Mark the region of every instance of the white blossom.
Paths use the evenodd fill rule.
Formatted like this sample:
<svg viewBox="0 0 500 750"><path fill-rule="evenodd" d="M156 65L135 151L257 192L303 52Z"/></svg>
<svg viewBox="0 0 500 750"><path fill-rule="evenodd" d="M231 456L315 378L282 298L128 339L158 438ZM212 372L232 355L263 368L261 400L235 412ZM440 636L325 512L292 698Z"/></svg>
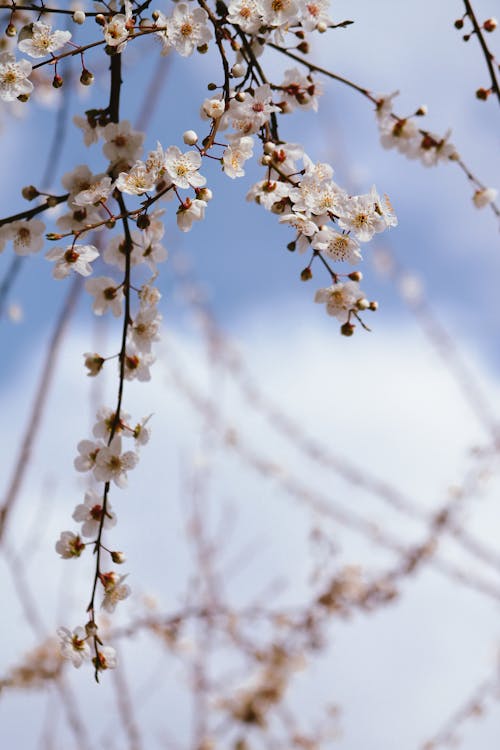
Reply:
<svg viewBox="0 0 500 750"><path fill-rule="evenodd" d="M315 303L325 303L328 314L335 317L342 323L347 322L351 310L355 309L357 301L364 297L357 282L350 281L345 283L336 283L327 288L320 289L315 293Z"/></svg>
<svg viewBox="0 0 500 750"><path fill-rule="evenodd" d="M196 199L192 200L187 197L177 210L176 214L177 224L179 229L184 232L190 231L191 228L194 221L199 221L204 219L205 211L207 204L204 200Z"/></svg>
<svg viewBox="0 0 500 750"><path fill-rule="evenodd" d="M101 581L103 585L105 593L102 603L102 608L111 614L115 609L118 602L123 600L129 596L131 592L130 587L122 582L127 578L127 575L118 575L114 573L101 574Z"/></svg>
<svg viewBox="0 0 500 750"><path fill-rule="evenodd" d="M98 250L92 245L75 245L67 245L66 249L59 247L55 247L47 252L44 256L49 260L56 261L53 271L54 278L58 279L62 279L68 276L72 270L84 276L89 276L92 272L91 262L99 256Z"/></svg>
<svg viewBox="0 0 500 750"><path fill-rule="evenodd" d="M150 353L139 353L134 346L129 346L125 358L125 364L124 377L128 380L133 380L135 379L141 382L145 382L151 380L150 367L155 362L155 357Z"/></svg>
<svg viewBox="0 0 500 750"><path fill-rule="evenodd" d="M85 189L76 194L73 198L73 203L79 206L96 205L100 203L105 202L111 193L113 188L112 181L108 175L102 174L94 176L90 185Z"/></svg>
<svg viewBox="0 0 500 750"><path fill-rule="evenodd" d="M476 208L482 208L490 204L495 201L498 194L497 190L493 188L483 188L475 191L472 199L474 204Z"/></svg>
<svg viewBox="0 0 500 750"><path fill-rule="evenodd" d="M206 179L198 171L201 164L201 157L198 151L190 151L182 153L178 147L174 146L170 146L165 153L165 165L166 171L174 184L181 188L197 187L201 187L206 184Z"/></svg>
<svg viewBox="0 0 500 750"><path fill-rule="evenodd" d="M103 315L110 308L115 317L120 317L122 312L122 304L124 296L122 287L117 285L115 281L109 277L96 277L86 281L85 286L86 290L94 297L92 308L93 312L99 316Z"/></svg>
<svg viewBox="0 0 500 750"><path fill-rule="evenodd" d="M223 153L223 158L222 160L224 172L227 176L233 179L239 177L244 176L245 172L243 168L244 162L253 156L253 138L249 136L238 137L238 135L228 136L228 146Z"/></svg>
<svg viewBox="0 0 500 750"><path fill-rule="evenodd" d="M61 532L60 537L55 546L56 552L64 559L69 559L75 557L80 557L80 556L85 548L85 544L81 540L80 536L68 531Z"/></svg>
<svg viewBox="0 0 500 750"><path fill-rule="evenodd" d="M142 132L133 130L131 124L128 120L124 120L118 123L110 123L100 130L104 140L103 151L104 155L113 163L123 160L134 163L140 156L145 135Z"/></svg>
<svg viewBox="0 0 500 750"><path fill-rule="evenodd" d="M333 260L339 262L347 262L353 264L358 263L362 258L360 251L359 244L351 237L347 234L341 234L327 227L317 233L312 242L312 247L323 252L327 256Z"/></svg>
<svg viewBox="0 0 500 750"><path fill-rule="evenodd" d="M132 327L131 334L132 340L139 351L143 353L148 353L151 349L152 342L159 340L159 336L158 332L162 315L157 312L155 308L141 308L136 316Z"/></svg>
<svg viewBox="0 0 500 750"><path fill-rule="evenodd" d="M26 60L21 60L17 62L14 55L9 52L2 52L0 55L0 99L7 101L12 101L21 95L29 95L33 89L33 84L28 80L28 76L31 74L32 68L31 64Z"/></svg>
<svg viewBox="0 0 500 750"><path fill-rule="evenodd" d="M32 36L22 39L18 44L20 51L34 58L42 58L62 48L71 38L72 34L68 31L56 30L52 32L50 25L40 22L34 22L32 25Z"/></svg>
<svg viewBox="0 0 500 750"><path fill-rule="evenodd" d="M119 487L124 488L127 483L127 472L135 467L139 458L136 453L132 451L127 451L122 454L121 439L119 436L115 435L109 446L105 446L100 449L97 455L94 470L94 476L96 480L105 482L112 481Z"/></svg>
<svg viewBox="0 0 500 750"><path fill-rule="evenodd" d="M174 8L173 12L171 17L166 19L166 25L167 27L166 34L161 37L166 45L165 53L171 46L183 57L189 56L193 53L195 48L208 43L212 38L212 33L207 23L208 19L208 15L204 9L200 8L191 9L187 3L178 3Z"/></svg>
<svg viewBox="0 0 500 750"><path fill-rule="evenodd" d="M16 221L11 223L6 227L7 231L7 235L12 241L16 254L23 256L35 253L42 249L45 240L44 237L45 225L41 220L32 219L25 221Z"/></svg>
<svg viewBox="0 0 500 750"><path fill-rule="evenodd" d="M87 641L87 636L84 628L78 627L71 631L63 626L57 629L57 634L60 640L61 652L63 657L71 660L76 669L80 667L83 661L90 660L91 654L90 646Z"/></svg>
<svg viewBox="0 0 500 750"><path fill-rule="evenodd" d="M72 518L76 521L82 523L81 533L85 537L96 537L98 533L103 516L102 497L93 491L88 491L85 495L83 504L77 505L73 513ZM116 516L112 511L111 505L108 500L106 507L106 512L104 515L103 528L112 528L117 522Z"/></svg>
<svg viewBox="0 0 500 750"><path fill-rule="evenodd" d="M99 443L88 440L83 440L78 443L77 448L79 455L75 458L74 463L75 469L80 472L85 472L89 471L95 467L97 456L99 452L103 447L103 443L99 442Z"/></svg>

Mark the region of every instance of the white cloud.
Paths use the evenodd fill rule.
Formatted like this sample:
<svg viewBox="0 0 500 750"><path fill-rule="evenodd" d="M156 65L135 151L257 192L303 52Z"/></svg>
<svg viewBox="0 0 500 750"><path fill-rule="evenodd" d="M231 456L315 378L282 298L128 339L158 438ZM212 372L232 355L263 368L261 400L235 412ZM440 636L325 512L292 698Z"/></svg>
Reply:
<svg viewBox="0 0 500 750"><path fill-rule="evenodd" d="M155 593L163 609L174 610L180 603L191 561L184 541L189 495L182 480L192 464L207 461L207 523L216 529L233 507L234 524L226 535L222 559L227 569L226 590L234 602L244 602L258 595L277 579L290 582L280 601L295 601L307 589L309 513L284 491L280 478L293 479L360 517L374 521L402 543L417 543L425 537L423 528L311 461L272 428L253 403L242 402L240 391L220 365L207 366L206 351L191 333L169 332L166 360L158 365L152 384L126 388L125 407L137 419L152 412L153 435L125 492L113 489L111 499L120 521L108 539L127 554L132 589ZM319 445L402 488L424 508L435 509L446 499L448 487L463 477L471 445L484 443L485 436L450 376L433 353L414 331L402 329L359 331L350 341L339 336L335 323L313 312L309 319L298 319L293 310L257 309L232 325L240 331L241 347L263 394ZM325 698L345 706L344 735L338 748L389 747L395 730L401 747L416 746L493 667L496 627L494 603L438 575L429 568L403 584L401 601L371 616L357 615L352 622L333 626L334 645L299 677L297 696L304 694L306 717ZM82 620L89 591L89 571L83 561L60 562L52 548L60 529L72 528L71 513L80 500L82 483L71 470L77 441L90 435L89 379L83 374L81 353L90 347L83 332L68 340L48 406L48 414L9 533L12 544L21 545L36 517L45 521L29 569L29 579L50 627L63 624L73 627ZM280 465L283 471L269 480L257 475L208 428L171 381L169 362L220 410L222 424L235 429L245 450ZM1 455L11 455L24 426L17 412L33 389L34 366L27 361L23 379L16 381L0 404L6 429L0 436ZM323 520L339 549L339 561L379 567L390 565L393 557L360 536ZM0 657L5 669L29 644L25 629L13 627L22 618L14 601L4 617L12 634ZM154 665L156 650L135 640L126 651L135 689ZM493 508L494 482L483 500L473 499L474 518L487 518L480 531L494 545L499 531ZM3 736L12 743L19 735L14 723L24 702L6 698ZM158 702L152 699L139 714L156 731L163 721ZM90 675L82 670L71 679L78 693L91 702ZM500 390L485 367L478 364L480 376L494 404ZM187 729L183 707L169 726L182 734ZM461 553L448 547L447 554L478 571ZM110 397L114 390L112 367L104 390ZM50 475L54 488L43 494L43 481ZM157 694L160 701L173 687L166 683ZM475 733L464 749L477 747ZM486 722L484 742L493 741ZM47 510L40 515L40 495Z"/></svg>

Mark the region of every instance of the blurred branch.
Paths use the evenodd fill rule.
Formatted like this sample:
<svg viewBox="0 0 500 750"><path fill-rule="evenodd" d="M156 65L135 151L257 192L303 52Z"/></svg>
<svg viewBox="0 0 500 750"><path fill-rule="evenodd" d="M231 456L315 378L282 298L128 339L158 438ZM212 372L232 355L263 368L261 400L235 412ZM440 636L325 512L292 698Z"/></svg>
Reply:
<svg viewBox="0 0 500 750"><path fill-rule="evenodd" d="M0 508L0 545L3 538L8 517L17 499L26 472L29 466L32 449L40 427L46 403L54 375L57 370L57 362L63 340L83 286L83 279L80 275L76 275L72 282L63 305L56 322L47 350L43 367L17 460L2 504Z"/></svg>

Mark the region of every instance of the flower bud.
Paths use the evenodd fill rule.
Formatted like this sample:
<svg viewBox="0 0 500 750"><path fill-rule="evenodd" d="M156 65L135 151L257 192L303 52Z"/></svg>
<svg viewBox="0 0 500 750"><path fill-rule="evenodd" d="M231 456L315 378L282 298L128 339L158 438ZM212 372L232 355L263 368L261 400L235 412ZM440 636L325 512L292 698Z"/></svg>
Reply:
<svg viewBox="0 0 500 750"><path fill-rule="evenodd" d="M80 78L80 83L83 85L88 86L92 84L94 80L94 76L89 70L85 69L83 69Z"/></svg>
<svg viewBox="0 0 500 750"><path fill-rule="evenodd" d="M312 272L310 268L311 267L307 267L302 270L300 277L302 281L307 281L311 279L312 279Z"/></svg>
<svg viewBox="0 0 500 750"><path fill-rule="evenodd" d="M46 202L46 206L50 208L52 208L58 205L58 201L56 197L51 195L47 197Z"/></svg>
<svg viewBox="0 0 500 750"><path fill-rule="evenodd" d="M10 22L6 28L5 33L8 37L12 37L16 36L17 32L17 30L15 26L11 23Z"/></svg>
<svg viewBox="0 0 500 750"><path fill-rule="evenodd" d="M184 132L183 136L183 140L186 145L192 146L196 144L198 140L198 136L196 132L193 130L188 130Z"/></svg>
<svg viewBox="0 0 500 750"><path fill-rule="evenodd" d="M95 21L98 25L105 26L106 24L106 19L104 15L99 13L95 17Z"/></svg>
<svg viewBox="0 0 500 750"><path fill-rule="evenodd" d="M358 310L365 310L369 308L369 301L365 298L361 298L356 301L356 306Z"/></svg>
<svg viewBox="0 0 500 750"><path fill-rule="evenodd" d="M273 154L276 147L274 143L271 141L267 141L264 145L264 149L263 149L266 154L271 155Z"/></svg>
<svg viewBox="0 0 500 750"><path fill-rule="evenodd" d="M297 242L293 241L289 243L288 243L286 247L290 252L294 252L296 248L296 243Z"/></svg>
<svg viewBox="0 0 500 750"><path fill-rule="evenodd" d="M360 282L362 280L363 276L361 272L359 271L355 271L351 273L348 276L349 279L356 282Z"/></svg>
<svg viewBox="0 0 500 750"><path fill-rule="evenodd" d="M496 28L498 24L497 20L494 18L490 18L485 21L483 25L483 29L488 32L493 32Z"/></svg>
<svg viewBox="0 0 500 750"><path fill-rule="evenodd" d="M241 63L237 63L232 66L231 71L231 75L235 78L243 77L245 73L245 68Z"/></svg>
<svg viewBox="0 0 500 750"><path fill-rule="evenodd" d="M29 101L29 94L20 94L17 98L17 100L23 103Z"/></svg>
<svg viewBox="0 0 500 750"><path fill-rule="evenodd" d="M296 49L299 51L303 54L308 54L309 50L309 45L305 40L298 45Z"/></svg>
<svg viewBox="0 0 500 750"><path fill-rule="evenodd" d="M21 193L23 198L29 201L33 200L35 198L39 195L39 191L32 185L27 186L23 187Z"/></svg>
<svg viewBox="0 0 500 750"><path fill-rule="evenodd" d="M238 92L235 96L235 100L241 103L245 101L246 97L246 96L245 92Z"/></svg>
<svg viewBox="0 0 500 750"><path fill-rule="evenodd" d="M427 115L428 111L428 109L426 105L422 105L415 111L415 115L418 116L423 116Z"/></svg>
<svg viewBox="0 0 500 750"><path fill-rule="evenodd" d="M140 214L137 219L136 222L137 227L142 230L147 229L150 225L150 220L147 214Z"/></svg>
<svg viewBox="0 0 500 750"><path fill-rule="evenodd" d="M267 166L271 164L272 162L272 158L270 155L266 154L261 157L260 162L263 166Z"/></svg>
<svg viewBox="0 0 500 750"><path fill-rule="evenodd" d="M197 47L197 49L198 53L202 54L206 54L208 51L208 44L205 43Z"/></svg>
<svg viewBox="0 0 500 750"><path fill-rule="evenodd" d="M209 91L213 91L217 89L218 88L216 84L214 82L210 82L207 86L207 88Z"/></svg>
<svg viewBox="0 0 500 750"><path fill-rule="evenodd" d="M84 23L86 18L86 16L85 12L81 10L76 10L73 14L72 18L73 22L80 25Z"/></svg>
<svg viewBox="0 0 500 750"><path fill-rule="evenodd" d="M368 309L372 311L377 311L378 309L378 302L376 301L370 301Z"/></svg>
<svg viewBox="0 0 500 750"><path fill-rule="evenodd" d="M96 376L101 370L104 364L105 359L96 353L86 353L84 355L85 359L84 364L88 371L87 375L90 377Z"/></svg>
<svg viewBox="0 0 500 750"><path fill-rule="evenodd" d="M85 630L88 637L92 638L97 636L98 629L97 624L93 621L89 621L85 626Z"/></svg>
<svg viewBox="0 0 500 750"><path fill-rule="evenodd" d="M206 202L208 202L212 200L213 196L213 194L211 190L207 187L203 187L203 188L197 190L196 193L197 194L197 198Z"/></svg>
<svg viewBox="0 0 500 750"><path fill-rule="evenodd" d="M459 18L461 19L457 19L454 23L455 28L459 30L463 28L464 24L463 18Z"/></svg>
<svg viewBox="0 0 500 750"><path fill-rule="evenodd" d="M320 21L316 26L316 30L320 33L324 33L327 31L328 27L328 26L324 21Z"/></svg>
<svg viewBox="0 0 500 750"><path fill-rule="evenodd" d="M156 22L158 19L160 15L159 11L155 10L152 13L152 17L154 22Z"/></svg>
<svg viewBox="0 0 500 750"><path fill-rule="evenodd" d="M349 322L346 322L341 326L340 331L343 336L352 336L354 332L355 328L355 325Z"/></svg>
<svg viewBox="0 0 500 750"><path fill-rule="evenodd" d="M475 93L477 99L484 101L488 98L491 93L491 89L487 89L480 87L482 88L477 89Z"/></svg>
<svg viewBox="0 0 500 750"><path fill-rule="evenodd" d="M126 560L126 558L123 552L119 551L112 551L111 554L112 561L116 564L123 564Z"/></svg>
<svg viewBox="0 0 500 750"><path fill-rule="evenodd" d="M53 88L60 88L62 87L64 82L62 77L58 74L56 74L53 79L52 84Z"/></svg>

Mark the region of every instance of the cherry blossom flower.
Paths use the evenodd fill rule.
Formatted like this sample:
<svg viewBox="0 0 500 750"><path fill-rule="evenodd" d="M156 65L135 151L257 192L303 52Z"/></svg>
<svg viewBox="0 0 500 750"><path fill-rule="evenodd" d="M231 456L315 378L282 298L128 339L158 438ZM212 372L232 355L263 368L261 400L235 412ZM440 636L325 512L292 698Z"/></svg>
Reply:
<svg viewBox="0 0 500 750"><path fill-rule="evenodd" d="M145 135L142 132L133 130L131 124L128 120L124 120L119 123L109 123L101 130L101 134L104 139L103 152L106 157L113 163L123 160L133 162L137 160L140 155Z"/></svg>
<svg viewBox="0 0 500 750"><path fill-rule="evenodd" d="M283 215L279 220L280 223L285 223L295 228L298 234L297 248L299 252L305 252L309 246L309 241L305 238L312 237L318 230L318 226L304 214L293 212Z"/></svg>
<svg viewBox="0 0 500 750"><path fill-rule="evenodd" d="M150 415L142 419L135 427L133 431L133 435L136 444L141 446L146 445L149 441L151 433L151 428L147 426L147 422L148 423L152 416Z"/></svg>
<svg viewBox="0 0 500 750"><path fill-rule="evenodd" d="M172 16L166 19L166 33L158 32L164 43L164 47L163 54L166 54L172 46L182 57L190 56L194 51L194 49L208 43L212 38L212 33L207 24L208 18L206 11L201 8L197 8L191 9L187 3L178 3L174 8Z"/></svg>
<svg viewBox="0 0 500 750"><path fill-rule="evenodd" d="M85 189L76 194L73 199L74 204L78 206L96 205L107 200L112 191L113 187L111 178L107 175L101 174L92 178L92 183Z"/></svg>
<svg viewBox="0 0 500 750"><path fill-rule="evenodd" d="M291 189L289 185L282 182L267 180L263 180L253 186L247 194L246 199L249 201L253 200L268 210L272 210L273 206L289 196Z"/></svg>
<svg viewBox="0 0 500 750"><path fill-rule="evenodd" d="M150 353L152 342L159 340L159 327L162 316L153 308L141 308L136 316L132 327L131 336L134 343L138 350L143 353Z"/></svg>
<svg viewBox="0 0 500 750"><path fill-rule="evenodd" d="M103 254L103 258L106 263L117 267L121 270L125 270L126 260L126 244L124 234L118 234L110 241ZM141 240L139 232L134 231L132 234L132 249L130 255L130 263L132 267L140 263L141 261L140 248Z"/></svg>
<svg viewBox="0 0 500 750"><path fill-rule="evenodd" d="M285 71L285 76L283 81L280 86L280 90L288 107L287 111L291 111L296 108L317 111L319 103L318 97L322 92L321 86L310 78L301 73L296 67Z"/></svg>
<svg viewBox="0 0 500 750"><path fill-rule="evenodd" d="M246 94L243 103L232 98L228 112L228 115L232 123L233 128L241 135L248 135L258 132L263 125L269 120L271 113L279 111L279 107L272 103L272 91L269 84L263 84L255 89L254 94Z"/></svg>
<svg viewBox="0 0 500 750"><path fill-rule="evenodd" d="M103 671L107 669L111 669L116 668L117 664L117 658L115 649L109 646L100 647L97 656L92 659L93 666L99 671Z"/></svg>
<svg viewBox="0 0 500 750"><path fill-rule="evenodd" d="M84 503L77 505L73 513L72 518L76 521L82 523L81 533L85 537L96 537L98 533L103 515L102 498L95 491L89 491L85 494ZM111 505L108 500L103 522L103 528L109 528L114 527L117 521L116 516L112 511Z"/></svg>
<svg viewBox="0 0 500 750"><path fill-rule="evenodd" d="M75 667L79 668L84 661L90 660L91 654L90 646L87 641L87 635L85 631L82 627L78 627L71 631L64 627L60 627L57 631L60 641L62 657L70 659Z"/></svg>
<svg viewBox="0 0 500 750"><path fill-rule="evenodd" d="M125 14L114 14L110 20L103 26L104 36L107 44L112 47L116 47L118 52L122 52L126 44L129 34L129 29L132 25L132 4L130 0L125 0Z"/></svg>
<svg viewBox="0 0 500 750"><path fill-rule="evenodd" d="M216 98L206 98L201 106L200 115L202 119L219 119L224 114L225 110L225 103L224 99Z"/></svg>
<svg viewBox="0 0 500 750"><path fill-rule="evenodd" d="M97 455L94 470L94 475L97 481L112 481L119 487L124 488L127 484L127 472L135 467L138 461L138 457L136 453L132 451L128 451L122 454L121 443L121 438L115 435L109 446L106 446L100 449Z"/></svg>
<svg viewBox="0 0 500 750"><path fill-rule="evenodd" d="M146 166L143 162L137 161L129 172L120 172L114 186L121 192L132 195L141 195L153 189L158 178L157 174Z"/></svg>
<svg viewBox="0 0 500 750"><path fill-rule="evenodd" d="M80 556L85 548L85 544L81 540L80 536L68 531L61 532L60 537L55 546L56 551L62 558L67 559Z"/></svg>
<svg viewBox="0 0 500 750"><path fill-rule="evenodd" d="M128 380L133 380L135 379L141 382L149 381L151 379L150 366L155 362L155 357L150 353L140 353L132 346L130 346L125 357L125 368L124 377Z"/></svg>
<svg viewBox="0 0 500 750"><path fill-rule="evenodd" d="M122 582L129 576L125 575L118 575L113 572L100 574L100 579L104 588L105 594L101 605L103 609L110 613L114 612L115 609L118 602L123 600L129 596L131 592L130 586Z"/></svg>
<svg viewBox="0 0 500 750"><path fill-rule="evenodd" d="M362 260L359 245L353 238L346 234L341 234L332 230L328 226L317 233L312 242L312 247L323 252L327 256L335 261L355 264Z"/></svg>
<svg viewBox="0 0 500 750"><path fill-rule="evenodd" d="M493 188L483 188L475 191L472 199L474 204L476 208L482 208L494 202L498 194L497 190Z"/></svg>
<svg viewBox="0 0 500 750"><path fill-rule="evenodd" d="M364 242L371 240L374 234L383 231L387 226L384 219L377 210L372 195L360 195L351 197L345 201L340 215L338 218L338 223L341 228L352 232L359 241Z"/></svg>
<svg viewBox="0 0 500 750"><path fill-rule="evenodd" d="M14 101L19 95L27 96L33 91L33 84L28 80L28 76L31 74L32 68L31 64L26 60L21 60L17 62L14 55L9 52L2 52L0 55L0 99L7 101Z"/></svg>
<svg viewBox="0 0 500 750"><path fill-rule="evenodd" d="M20 256L24 256L35 253L42 249L44 242L44 237L45 225L41 220L32 219L25 221L17 221L13 222L6 227L8 237L12 240L15 252Z"/></svg>
<svg viewBox="0 0 500 750"><path fill-rule="evenodd" d="M364 297L357 282L350 281L345 283L336 283L327 288L320 289L316 292L314 300L317 303L325 303L328 314L335 317L342 323L348 322L350 311L356 308L356 302Z"/></svg>
<svg viewBox="0 0 500 750"><path fill-rule="evenodd" d="M255 0L233 0L229 3L228 10L227 21L232 24L236 24L244 31L251 34L256 33L263 24L262 13L262 9L260 3Z"/></svg>
<svg viewBox="0 0 500 750"><path fill-rule="evenodd" d="M275 37L278 44L284 43L284 36L283 31L298 21L299 13L299 7L295 0L263 0L262 5L262 9L263 23L268 26L273 27L276 31Z"/></svg>
<svg viewBox="0 0 500 750"><path fill-rule="evenodd" d="M408 118L395 120L389 113L387 116L381 119L379 123L380 133L380 140L383 147L387 149L392 148L396 148L399 152L408 156L412 156L415 152L415 145L416 139L420 139L418 129L412 119Z"/></svg>
<svg viewBox="0 0 500 750"><path fill-rule="evenodd" d="M34 58L42 58L60 49L71 39L72 35L69 31L65 31L55 30L53 33L50 25L40 22L34 22L31 26L31 37L23 38L18 44L20 51Z"/></svg>
<svg viewBox="0 0 500 750"><path fill-rule="evenodd" d="M190 198L186 198L183 203L179 207L176 212L177 226L181 231L186 232L191 230L193 222L203 220L205 215L205 211L207 204L205 201L198 199L191 200Z"/></svg>
<svg viewBox="0 0 500 750"><path fill-rule="evenodd" d="M305 31L312 31L317 27L318 23L323 23L329 26L332 22L328 14L329 4L329 0L307 0L300 4L301 14L301 24Z"/></svg>
<svg viewBox="0 0 500 750"><path fill-rule="evenodd" d="M80 455L75 458L74 463L75 469L80 472L85 472L89 471L95 467L97 456L99 452L103 447L103 445L100 441L99 443L88 440L83 440L78 443L77 448L78 452Z"/></svg>
<svg viewBox="0 0 500 750"><path fill-rule="evenodd" d="M84 364L88 371L87 375L92 377L97 375L101 370L106 360L97 353L84 353L84 357L85 359Z"/></svg>
<svg viewBox="0 0 500 750"><path fill-rule="evenodd" d="M97 422L93 428L93 436L107 441L112 431L116 434L122 432L124 425L130 420L130 415L122 411L120 413L120 419L116 421L116 412L108 407L101 407L97 413Z"/></svg>
<svg viewBox="0 0 500 750"><path fill-rule="evenodd" d="M237 177L244 176L245 172L242 166L246 160L250 159L253 155L253 138L247 136L239 137L238 135L228 136L229 147L224 150L222 161L224 172L227 176L233 179Z"/></svg>
<svg viewBox="0 0 500 750"><path fill-rule="evenodd" d="M98 142L101 129L93 120L89 121L88 117L82 117L77 115L73 117L73 123L82 130L84 138L84 145L89 146Z"/></svg>
<svg viewBox="0 0 500 750"><path fill-rule="evenodd" d="M201 157L198 151L190 151L182 153L178 147L174 146L170 146L165 153L165 165L166 171L174 184L181 188L197 187L201 187L206 184L206 178L199 174L198 170L201 164Z"/></svg>
<svg viewBox="0 0 500 750"><path fill-rule="evenodd" d="M92 245L75 245L67 245L66 249L59 247L55 247L47 252L44 256L49 260L56 261L53 271L54 278L58 279L62 279L68 276L72 270L84 276L89 276L92 272L91 262L99 256L98 250Z"/></svg>
<svg viewBox="0 0 500 750"><path fill-rule="evenodd" d="M96 277L86 281L85 288L94 298L92 309L96 315L101 316L110 309L115 317L120 317L122 312L122 304L124 296L122 287L116 285L116 283L111 277Z"/></svg>

